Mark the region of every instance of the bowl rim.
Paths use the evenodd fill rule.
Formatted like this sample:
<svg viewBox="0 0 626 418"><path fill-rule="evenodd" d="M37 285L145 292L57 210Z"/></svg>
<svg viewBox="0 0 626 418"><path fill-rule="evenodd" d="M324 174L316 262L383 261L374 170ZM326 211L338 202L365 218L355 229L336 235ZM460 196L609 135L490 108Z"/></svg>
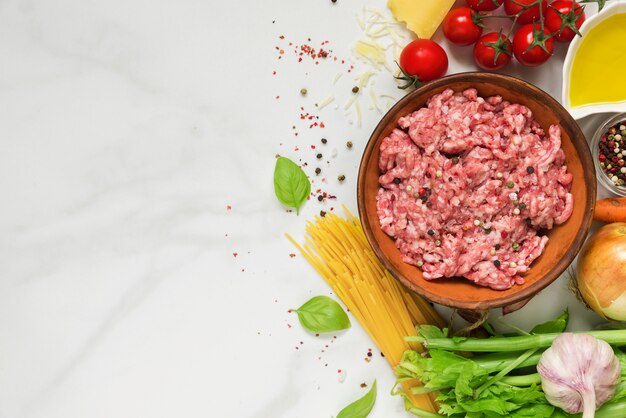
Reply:
<svg viewBox="0 0 626 418"><path fill-rule="evenodd" d="M626 112L621 112L623 113L614 114L604 119L595 131L591 140L590 147L593 159L596 177L605 189L610 192L622 196L626 196L626 186L616 186L601 169L598 160L600 139L606 130L612 125L613 125L619 121L626 121Z"/></svg>
<svg viewBox="0 0 626 418"><path fill-rule="evenodd" d="M577 120L593 114L606 113L614 113L621 112L624 108L626 100L615 102L593 103L572 107L570 103L569 93L570 85L570 74L575 56L583 42L585 34L603 21L611 17L616 14L626 14L626 0L614 0L606 5L602 10L585 20L579 29L580 32L583 36L575 36L568 47L562 69L562 78L561 101L563 105L570 113L573 118Z"/></svg>
<svg viewBox="0 0 626 418"><path fill-rule="evenodd" d="M398 272L381 249L368 222L366 222L365 177L366 166L374 150L387 115L391 114L411 101L417 96L428 90L440 88L457 81L470 82L504 83L509 82L519 83L526 89L545 98L549 106L553 110L560 121L568 120L573 130L572 141L577 138L576 142L584 142L584 147L575 145L583 166L591 167L593 163L591 153L584 134L575 120L561 104L553 97L535 85L516 77L502 74L482 72L464 72L446 76L426 84L401 98L395 105L391 107L378 123L372 133L365 147L359 166L357 186L357 203L360 221L367 239L375 254L389 272L407 288L433 302L453 308L472 310L482 310L501 307L514 304L531 298L559 277L573 261L583 245L593 220L593 210L595 205L597 190L595 171L589 169L584 178L585 185L592 187L588 191L585 203L586 207L591 209L585 211L581 225L571 245L563 256L548 273L527 287L521 289L517 292L500 297L476 301L455 301L449 298L444 298L419 286ZM594 179L590 185L587 175Z"/></svg>

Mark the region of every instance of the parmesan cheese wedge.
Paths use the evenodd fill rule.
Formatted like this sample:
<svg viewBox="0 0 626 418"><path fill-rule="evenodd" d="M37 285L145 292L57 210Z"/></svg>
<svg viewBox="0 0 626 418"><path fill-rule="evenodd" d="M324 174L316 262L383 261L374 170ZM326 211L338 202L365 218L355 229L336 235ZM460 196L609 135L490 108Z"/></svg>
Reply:
<svg viewBox="0 0 626 418"><path fill-rule="evenodd" d="M447 13L451 8L456 0L388 0L388 6L396 20L406 23L407 28L415 33L420 39L430 39L443 20Z"/></svg>

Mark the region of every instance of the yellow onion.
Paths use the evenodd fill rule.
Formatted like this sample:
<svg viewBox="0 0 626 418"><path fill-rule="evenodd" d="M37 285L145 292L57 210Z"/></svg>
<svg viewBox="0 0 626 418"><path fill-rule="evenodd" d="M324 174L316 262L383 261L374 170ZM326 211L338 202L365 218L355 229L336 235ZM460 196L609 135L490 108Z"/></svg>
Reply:
<svg viewBox="0 0 626 418"><path fill-rule="evenodd" d="M622 321L626 320L626 223L610 223L599 229L588 239L579 255L576 270L576 284L580 295L590 308L606 319Z"/></svg>

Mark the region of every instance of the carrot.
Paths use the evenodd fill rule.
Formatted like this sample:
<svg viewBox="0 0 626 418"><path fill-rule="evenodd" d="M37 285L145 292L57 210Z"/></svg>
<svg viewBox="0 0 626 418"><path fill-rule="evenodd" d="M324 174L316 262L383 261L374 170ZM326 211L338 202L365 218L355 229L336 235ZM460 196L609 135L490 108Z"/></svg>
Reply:
<svg viewBox="0 0 626 418"><path fill-rule="evenodd" d="M626 198L622 197L623 198L607 198L599 200L596 203L593 218L596 220L607 223L620 222L626 222Z"/></svg>

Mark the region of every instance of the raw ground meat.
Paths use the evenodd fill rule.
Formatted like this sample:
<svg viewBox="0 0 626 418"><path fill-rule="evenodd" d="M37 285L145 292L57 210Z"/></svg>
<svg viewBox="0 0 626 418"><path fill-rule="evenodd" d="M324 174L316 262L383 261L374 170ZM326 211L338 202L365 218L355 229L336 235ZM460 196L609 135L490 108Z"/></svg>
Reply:
<svg viewBox="0 0 626 418"><path fill-rule="evenodd" d="M462 276L477 284L495 289L506 289L524 282L521 275L542 252L548 240L547 236L537 233L567 221L572 212L573 200L570 190L572 177L564 163L565 156L561 146L561 131L558 125L550 126L546 135L527 107L505 101L499 96L482 99L473 88L458 94L449 89L429 99L427 106L399 119L398 128L382 141L380 148L380 188L377 195L377 211L382 230L394 239L404 261L421 268L425 279Z"/></svg>

